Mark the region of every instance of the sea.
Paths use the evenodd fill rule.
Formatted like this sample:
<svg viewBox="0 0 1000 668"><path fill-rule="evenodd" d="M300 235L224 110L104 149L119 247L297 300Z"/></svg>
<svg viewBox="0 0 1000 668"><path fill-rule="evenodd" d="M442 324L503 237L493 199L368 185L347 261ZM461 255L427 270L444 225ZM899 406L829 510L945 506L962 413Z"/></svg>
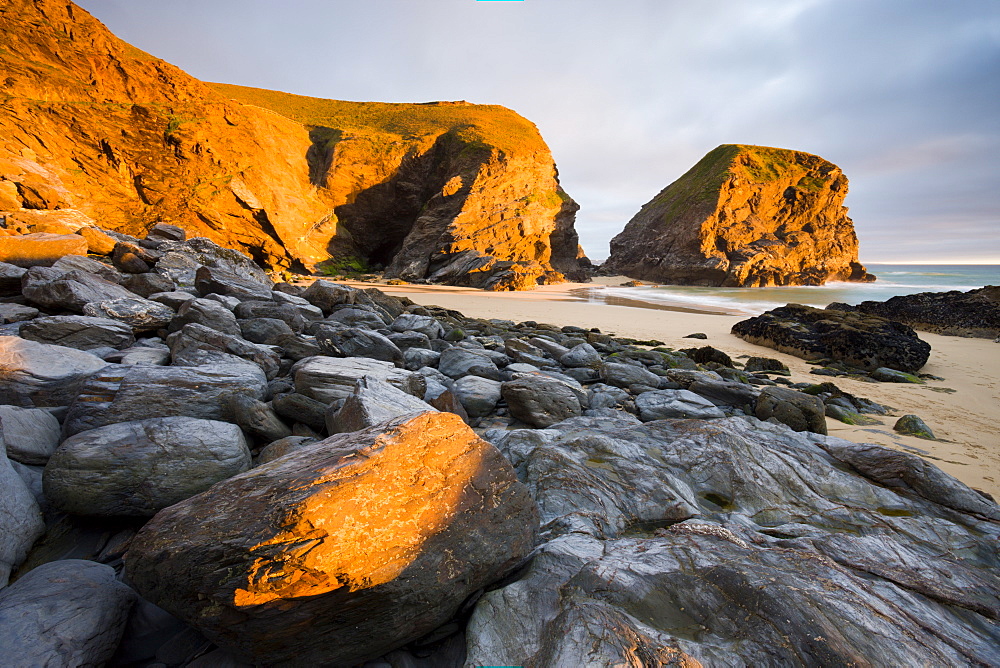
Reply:
<svg viewBox="0 0 1000 668"><path fill-rule="evenodd" d="M733 315L757 315L767 310L790 303L823 307L835 301L854 305L866 300L883 301L895 296L925 292L966 291L989 285L1000 285L1000 265L934 265L866 264L868 271L877 276L877 281L869 283L831 282L821 286L804 286L749 288L730 288L687 286L668 286L614 287L582 290L577 296L588 301L672 310Z"/></svg>

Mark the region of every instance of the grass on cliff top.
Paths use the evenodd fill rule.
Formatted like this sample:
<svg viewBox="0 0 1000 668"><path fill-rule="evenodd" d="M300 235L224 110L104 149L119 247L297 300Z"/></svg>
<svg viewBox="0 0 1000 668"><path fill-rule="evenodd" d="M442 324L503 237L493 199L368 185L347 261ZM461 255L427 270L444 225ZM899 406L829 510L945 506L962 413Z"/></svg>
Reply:
<svg viewBox="0 0 1000 668"><path fill-rule="evenodd" d="M488 144L510 155L523 155L549 151L534 124L503 106L438 103L390 103L341 101L303 96L269 90L210 82L209 86L227 98L273 111L308 126L334 129L347 133L354 131L375 131L412 139L443 134L457 128L463 140Z"/></svg>

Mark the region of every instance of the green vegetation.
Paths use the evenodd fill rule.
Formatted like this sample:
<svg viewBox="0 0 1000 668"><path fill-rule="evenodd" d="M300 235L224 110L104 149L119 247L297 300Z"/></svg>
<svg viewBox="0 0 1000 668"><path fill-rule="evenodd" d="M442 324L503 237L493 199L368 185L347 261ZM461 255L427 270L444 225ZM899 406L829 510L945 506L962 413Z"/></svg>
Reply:
<svg viewBox="0 0 1000 668"><path fill-rule="evenodd" d="M270 110L313 128L326 128L348 135L376 132L393 135L406 140L433 138L454 130L461 141L492 146L510 155L523 155L548 150L536 128L532 123L507 108L496 105L473 105L462 103L390 103L341 101L302 96L262 89L212 83L211 87L221 94L236 101Z"/></svg>
<svg viewBox="0 0 1000 668"><path fill-rule="evenodd" d="M371 268L366 259L354 256L343 256L339 257L335 257L321 263L317 267L318 272L324 276L345 276L351 278L359 276L363 274L371 273Z"/></svg>
<svg viewBox="0 0 1000 668"><path fill-rule="evenodd" d="M735 145L721 145L711 151L682 176L666 188L653 200L653 204L666 206L661 216L668 221L674 220L682 214L692 210L692 205L699 205L698 209L714 205L718 198L718 194L722 185L731 175L731 168L734 160L742 147Z"/></svg>

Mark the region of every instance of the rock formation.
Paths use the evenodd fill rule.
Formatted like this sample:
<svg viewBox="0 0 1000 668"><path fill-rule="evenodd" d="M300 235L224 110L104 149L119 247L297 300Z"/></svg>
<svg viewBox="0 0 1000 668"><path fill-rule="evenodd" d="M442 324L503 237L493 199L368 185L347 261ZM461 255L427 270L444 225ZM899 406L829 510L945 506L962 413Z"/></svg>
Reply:
<svg viewBox="0 0 1000 668"><path fill-rule="evenodd" d="M646 204L611 242L611 256L603 267L605 271L663 283L714 286L753 287L784 285L819 285L829 280L858 281L874 280L858 262L858 244L852 222L842 204L849 184L839 167L815 155L790 150L744 145L722 145L710 152L690 170Z"/></svg>
<svg viewBox="0 0 1000 668"><path fill-rule="evenodd" d="M268 267L313 266L329 259L388 267L390 275L497 289L522 289L569 275L581 279L577 236L572 226L578 205L561 190L551 155L533 124L504 107L459 103L391 104L342 102L202 82L114 37L101 23L67 0L11 0L0 9L0 66L5 75L0 116L0 215L9 227L61 235L94 225L141 237L157 221L168 221L226 246L243 250Z"/></svg>
<svg viewBox="0 0 1000 668"><path fill-rule="evenodd" d="M982 288L967 291L929 292L893 297L883 302L865 301L855 306L836 303L828 307L878 316L900 322L921 330L948 335L984 338L1000 338L1000 286L986 286Z"/></svg>

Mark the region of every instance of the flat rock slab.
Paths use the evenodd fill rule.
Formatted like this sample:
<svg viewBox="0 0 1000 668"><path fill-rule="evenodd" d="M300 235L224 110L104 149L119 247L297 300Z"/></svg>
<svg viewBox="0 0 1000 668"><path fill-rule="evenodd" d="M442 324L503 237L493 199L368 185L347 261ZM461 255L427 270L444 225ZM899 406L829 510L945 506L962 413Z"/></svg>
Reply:
<svg viewBox="0 0 1000 668"><path fill-rule="evenodd" d="M135 340L131 326L108 317L75 316L56 316L40 317L23 324L18 333L23 338L37 342L85 350L107 346L117 349L125 348L133 344Z"/></svg>
<svg viewBox="0 0 1000 668"><path fill-rule="evenodd" d="M217 364L193 367L115 366L95 375L81 385L78 396L71 406L64 423L64 432L67 436L110 424L159 417L185 416L213 420L228 421L223 399L232 394L244 394L256 399L262 399L266 392L267 380L261 368L251 364Z"/></svg>
<svg viewBox="0 0 1000 668"><path fill-rule="evenodd" d="M104 360L88 353L71 348L40 343L12 336L0 336L0 403L29 407L58 406L67 406L75 399L84 380L108 365Z"/></svg>
<svg viewBox="0 0 1000 668"><path fill-rule="evenodd" d="M120 285L95 274L79 270L65 272L54 267L32 267L25 275L22 281L23 296L32 302L48 308L69 310L82 313L85 305L92 302L98 302L126 298L141 298Z"/></svg>
<svg viewBox="0 0 1000 668"><path fill-rule="evenodd" d="M74 559L50 562L35 568L5 590L0 591L0 666L104 666L116 651L131 610L137 598L129 587L116 580L114 568L95 562Z"/></svg>
<svg viewBox="0 0 1000 668"><path fill-rule="evenodd" d="M74 514L90 516L128 516L151 517L159 510L203 491L215 483L247 470L250 466L251 456L244 435L238 426L224 422L185 417L167 417L113 424L76 434L63 441L46 465L43 481L46 498L59 509Z"/></svg>
<svg viewBox="0 0 1000 668"><path fill-rule="evenodd" d="M0 261L22 267L43 266L50 266L62 257L68 255L75 255L86 256L88 249L87 239L79 235L73 234L62 235L39 232L29 234L13 236L0 236Z"/></svg>
<svg viewBox="0 0 1000 668"><path fill-rule="evenodd" d="M352 394L357 380L366 376L387 382L416 397L422 398L426 389L426 383L420 374L397 368L392 363L359 357L345 358L336 358L324 356L316 356L301 360L292 369L296 392L327 404L337 399L345 399Z"/></svg>
<svg viewBox="0 0 1000 668"><path fill-rule="evenodd" d="M428 632L450 619L467 595L503 576L533 547L537 518L536 506L501 454L467 428L456 415L426 412L305 446L160 512L136 536L126 557L127 577L144 597L199 628L208 638L247 661L267 665L353 665L378 656Z"/></svg>
<svg viewBox="0 0 1000 668"><path fill-rule="evenodd" d="M354 391L345 401L339 410L328 415L326 419L326 426L329 433L333 434L357 431L409 413L432 412L437 410L422 400L407 393L384 381L371 377L363 377L357 381Z"/></svg>

